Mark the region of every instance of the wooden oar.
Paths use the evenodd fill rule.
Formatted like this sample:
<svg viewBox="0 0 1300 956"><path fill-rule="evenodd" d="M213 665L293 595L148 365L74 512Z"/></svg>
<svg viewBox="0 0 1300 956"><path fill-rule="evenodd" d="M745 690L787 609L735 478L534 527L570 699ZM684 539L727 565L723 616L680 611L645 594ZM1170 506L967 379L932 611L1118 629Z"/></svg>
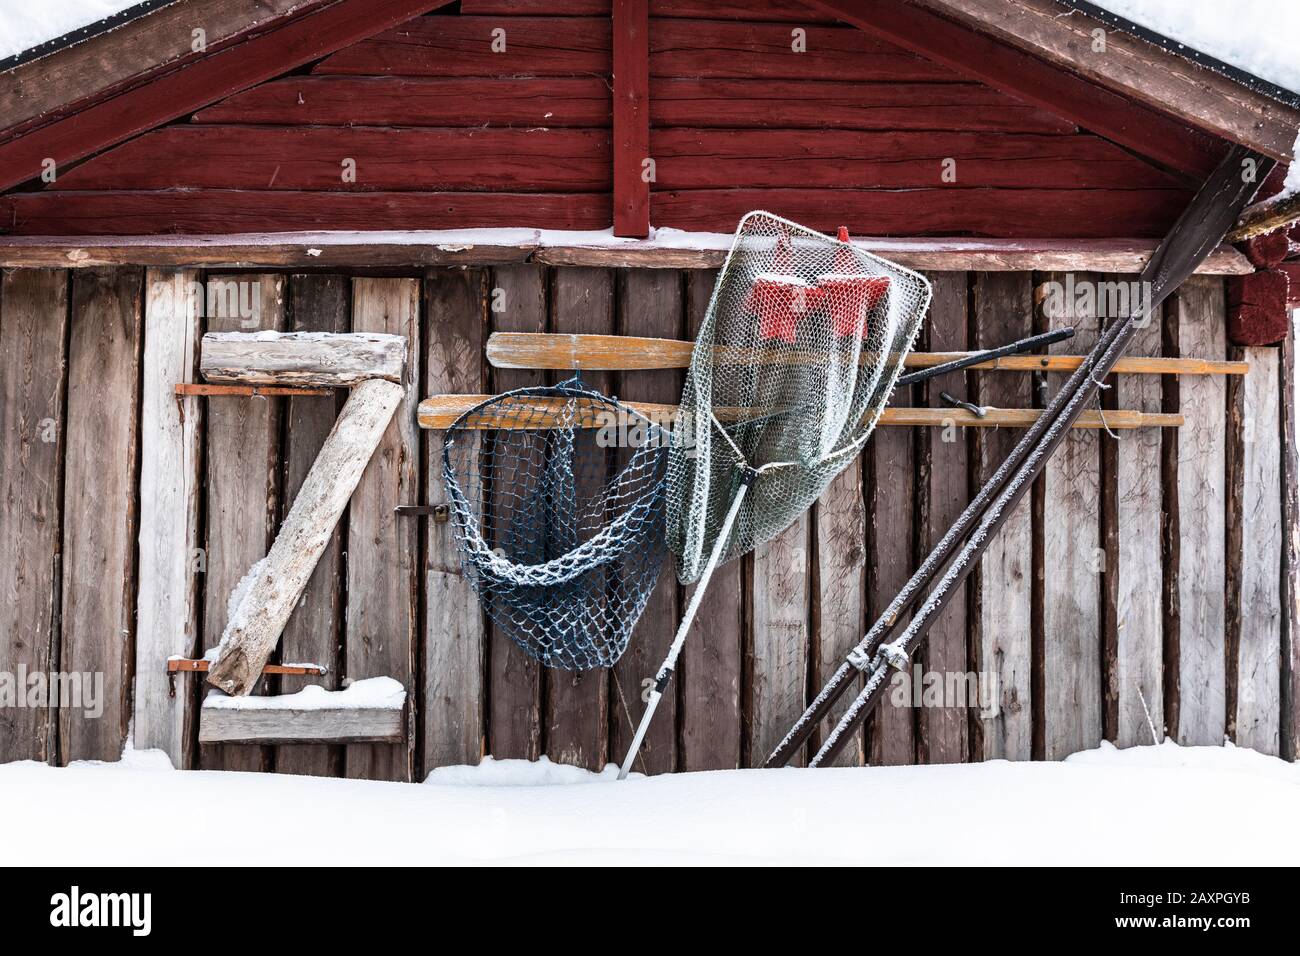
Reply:
<svg viewBox="0 0 1300 956"><path fill-rule="evenodd" d="M499 368L542 370L604 370L621 371L683 368L689 365L694 343L680 340L617 335L497 332L489 337L485 352L491 364ZM1196 375L1245 375L1249 363L1188 358L1123 357L1112 371L1117 374ZM974 370L1071 372L1080 366L1085 357L1076 355L1014 355L970 366ZM968 352L923 353L914 351L904 358L905 368L928 368L956 360L972 354ZM737 354L736 361L761 359L761 353L757 356ZM798 361L797 355L789 355L784 361Z"/></svg>

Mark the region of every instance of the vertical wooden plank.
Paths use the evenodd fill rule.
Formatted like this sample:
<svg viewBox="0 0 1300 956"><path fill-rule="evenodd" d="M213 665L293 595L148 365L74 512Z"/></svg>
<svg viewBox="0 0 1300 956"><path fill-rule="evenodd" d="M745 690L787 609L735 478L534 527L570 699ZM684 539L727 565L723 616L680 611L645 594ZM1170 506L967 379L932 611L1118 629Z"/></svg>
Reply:
<svg viewBox="0 0 1300 956"><path fill-rule="evenodd" d="M1281 718L1281 756L1286 760L1296 761L1297 739L1300 734L1300 644L1296 639L1297 615L1297 600L1300 590L1297 586L1297 564L1300 559L1300 490L1297 486L1296 416L1300 401L1295 375L1295 326L1282 345L1281 364L1281 399L1280 403L1283 489L1283 548L1282 661L1280 681Z"/></svg>
<svg viewBox="0 0 1300 956"><path fill-rule="evenodd" d="M1152 743L1151 725L1155 728L1157 740L1163 739L1164 726L1162 572L1161 554L1155 545L1161 538L1162 485L1161 480L1162 430L1151 428L1125 432L1116 443L1102 438L1113 447L1115 467L1115 551L1113 563L1106 567L1107 584L1115 594L1115 652L1108 696L1115 710L1115 742L1120 748ZM1158 413L1162 407L1162 383L1159 376L1129 375L1112 377L1116 407ZM1128 353L1137 356L1159 356L1163 346L1159 311L1138 328Z"/></svg>
<svg viewBox="0 0 1300 956"><path fill-rule="evenodd" d="M860 455L830 484L811 512L814 541L810 587L812 592L812 666L815 686L821 687L842 663L850 650L861 640L865 627L866 571L866 521L862 461ZM837 766L860 766L865 760L864 737L859 733L843 749L833 763ZM816 747L844 713L853 696L846 694L823 722L813 743Z"/></svg>
<svg viewBox="0 0 1300 956"><path fill-rule="evenodd" d="M58 666L62 488L65 419L66 339L68 316L68 274L61 270L4 270L0 275L0 671L47 673ZM0 763L28 759L46 761L56 756L54 711L44 708L0 706Z"/></svg>
<svg viewBox="0 0 1300 956"><path fill-rule="evenodd" d="M1243 475L1241 506L1242 539L1235 723L1235 743L1275 756L1280 753L1282 549L1283 544L1279 388L1279 350L1272 348L1247 348L1243 353L1251 368L1243 383L1244 411L1241 432Z"/></svg>
<svg viewBox="0 0 1300 956"><path fill-rule="evenodd" d="M414 728L416 719L415 666L418 588L418 523L394 515L397 505L418 503L419 434L415 414L419 399L419 280L403 278L357 278L353 280L352 330L402 335L407 339L407 366L403 383L407 392L351 499L347 536L346 675L353 680L389 675L407 688L408 740L403 744L367 744L347 746L345 753L346 776L370 779L410 780L414 772Z"/></svg>
<svg viewBox="0 0 1300 956"><path fill-rule="evenodd" d="M654 677L672 642L680 617L677 583L671 559L666 562L658 582L635 629L628 649L612 671L611 738L615 760L625 753L644 711L643 682ZM618 300L618 330L620 334L679 339L683 332L682 273L675 270L635 269L622 271ZM663 698L638 755L635 769L644 773L672 772L677 766L677 693L672 691ZM681 374L674 370L632 371L619 376L617 393L621 399L674 404L681 396ZM699 640L698 627L687 640Z"/></svg>
<svg viewBox="0 0 1300 956"><path fill-rule="evenodd" d="M603 670L579 673L547 668L545 675L546 751L553 761L599 770L608 758L608 674ZM614 330L614 291L612 270L567 267L557 269L553 276L550 314L554 332L611 334ZM587 373L582 376L585 385L607 394L612 392L609 373ZM595 435L582 436L594 442ZM561 379L568 373L559 373Z"/></svg>
<svg viewBox="0 0 1300 956"><path fill-rule="evenodd" d="M1186 423L1176 431L1177 466L1178 585L1178 742L1190 745L1220 745L1225 734L1225 521L1226 491L1225 384L1221 376L1186 376L1179 381L1180 408ZM1226 351L1224 292L1222 279L1193 276L1175 294L1180 356L1221 359Z"/></svg>
<svg viewBox="0 0 1300 956"><path fill-rule="evenodd" d="M806 708L809 653L809 546L810 516L805 512L771 541L758 546L753 553L753 614L752 657L750 661L749 766L760 766ZM804 762L804 754L797 754L791 763L796 766Z"/></svg>
<svg viewBox="0 0 1300 956"><path fill-rule="evenodd" d="M986 759L1030 760L1032 753L1031 661L1032 517L1027 501L1006 518L1001 531L993 538L975 573L973 611L975 635L972 643L982 680L996 684L995 711L976 723L980 739L972 755ZM1032 278L1028 273L979 273L974 277L973 294L976 348L989 348L1030 335L1033 327ZM1032 381L1029 375L1000 372L974 373L978 404L999 407L1031 407ZM976 478L982 486L1013 449L1020 433L1011 430L975 429Z"/></svg>
<svg viewBox="0 0 1300 956"><path fill-rule="evenodd" d="M267 554L278 524L280 508L280 423L283 399L231 398L208 402L206 428L206 528L203 627L203 644L207 649L217 646L227 622L231 593L256 562ZM275 274L209 276L207 286L207 331L284 330L286 281ZM205 769L259 771L271 768L271 748L245 745L205 745L200 748L200 766ZM200 680L192 683L200 698L210 691ZM266 692L265 678L257 692Z"/></svg>
<svg viewBox="0 0 1300 956"><path fill-rule="evenodd" d="M612 0L613 37L613 133L614 233L619 236L644 237L649 234L649 210L650 172L643 169L643 163L650 158L649 139L649 71L648 0Z"/></svg>
<svg viewBox="0 0 1300 956"><path fill-rule="evenodd" d="M330 669L324 677L281 677L280 693L294 693L310 683L337 690L343 625L343 534L340 526L334 532L281 636L279 658L285 662L321 663ZM287 400L282 511L287 514L335 421L345 395L341 391L335 395L294 397ZM349 331L350 283L343 275L295 275L289 279L290 311L288 325L293 331L335 333ZM287 745L276 748L276 772L336 777L342 772L342 748L323 745Z"/></svg>
<svg viewBox="0 0 1300 956"><path fill-rule="evenodd" d="M742 583L743 561L735 560L717 568L698 611L694 631L682 650L680 679L681 769L686 770L734 769L740 767L742 742L741 681L745 629L744 598ZM686 303L688 335L694 340L703 321L717 276L716 271L693 271L688 274ZM694 588L687 588L682 601L688 601Z"/></svg>
<svg viewBox="0 0 1300 956"><path fill-rule="evenodd" d="M1073 430L1065 439L1044 468L1043 591L1045 757L1054 760L1097 746L1102 738L1101 585L1104 557L1100 537L1100 455L1098 430ZM1093 274L1049 274L1037 290L1045 328L1075 327L1075 338L1050 346L1051 353L1083 354L1095 344L1100 325L1095 302L1090 306L1081 283L1097 283L1101 277ZM1050 375L1048 384L1053 393L1063 385L1066 375Z"/></svg>
<svg viewBox="0 0 1300 956"><path fill-rule="evenodd" d="M75 450L65 465L60 670L102 682L102 714L93 714L78 706L59 708L60 762L82 759L118 760L128 731L131 651L134 631L135 549L137 527L136 476L137 472L143 273L139 268L78 270L73 274L68 384L68 447Z"/></svg>
<svg viewBox="0 0 1300 956"><path fill-rule="evenodd" d="M199 271L186 269L148 269L145 274L145 301L141 412L140 517L134 700L134 747L163 749L178 769L193 767L196 711L193 695L172 691L173 685L165 670L169 656L195 657L199 639L199 505L201 490L201 440L205 401L196 398L177 401L174 384L195 381L201 329L201 284Z"/></svg>
<svg viewBox="0 0 1300 956"><path fill-rule="evenodd" d="M868 514L868 622L877 620L916 568L917 465L915 428L879 428L874 432L863 455L867 470L865 494ZM915 763L915 715L912 705L911 683L915 662L905 675L890 675L894 684L868 720L869 762L879 765L898 765ZM919 387L897 389L891 402L910 405L920 399L912 395Z"/></svg>
<svg viewBox="0 0 1300 956"><path fill-rule="evenodd" d="M499 759L514 758L534 760L541 754L541 713L540 666L516 647L495 625L489 624L487 679L487 716L488 752ZM547 273L544 267L532 265L511 265L493 269L489 303L493 331L542 332L547 330ZM492 369L491 374L492 388L495 393L543 384L543 373L529 370Z"/></svg>
<svg viewBox="0 0 1300 956"><path fill-rule="evenodd" d="M926 681L940 680L945 692L944 706L924 705L918 715L918 758L922 763L953 763L968 760L968 702L973 695L978 700L978 687L966 690L967 658L967 591L964 583L954 594L950 604L933 625L920 658ZM969 501L968 435L965 429L946 427L919 430L928 447L928 493L922 551L928 553L958 517ZM929 348L933 351L964 351L968 349L967 274L963 273L931 273L933 295L928 326ZM964 373L958 372L926 382L927 406L941 406L940 393L946 391L963 400L970 400ZM962 700L946 699L949 688L964 692Z"/></svg>
<svg viewBox="0 0 1300 956"><path fill-rule="evenodd" d="M450 522L426 521L427 548L425 570L425 630L423 648L422 768L424 774L441 765L476 764L484 753L484 669L487 638L484 617L479 601L463 575ZM488 276L484 270L438 270L425 279L425 310L427 332L424 394L480 393L487 387L484 348L488 301ZM426 502L439 505L447 500L442 476L443 432L429 432L426 439Z"/></svg>

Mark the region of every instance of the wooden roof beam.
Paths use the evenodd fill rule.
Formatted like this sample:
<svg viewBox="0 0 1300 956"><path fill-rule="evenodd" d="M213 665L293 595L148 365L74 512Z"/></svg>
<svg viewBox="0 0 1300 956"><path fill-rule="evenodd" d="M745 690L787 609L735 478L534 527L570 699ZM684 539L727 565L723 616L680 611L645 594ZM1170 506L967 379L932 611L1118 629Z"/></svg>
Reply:
<svg viewBox="0 0 1300 956"><path fill-rule="evenodd" d="M1300 111L1154 44L1114 28L1054 0L910 0L914 4L936 12L1094 82L1182 120L1203 131L1249 147L1282 162L1290 162L1296 131L1300 126ZM1097 47L1095 30L1105 30L1104 48Z"/></svg>

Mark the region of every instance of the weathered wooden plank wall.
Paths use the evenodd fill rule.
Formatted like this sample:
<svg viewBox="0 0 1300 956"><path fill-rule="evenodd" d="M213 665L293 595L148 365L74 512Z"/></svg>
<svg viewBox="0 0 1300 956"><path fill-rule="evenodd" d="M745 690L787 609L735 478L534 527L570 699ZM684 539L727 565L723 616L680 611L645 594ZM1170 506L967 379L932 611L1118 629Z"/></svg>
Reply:
<svg viewBox="0 0 1300 956"><path fill-rule="evenodd" d="M408 356L404 385L408 391L360 480L348 509L347 580L345 671L350 679L390 676L406 686L408 697L408 717L416 720L419 710L415 689L418 610L419 528L415 522L396 516L395 507L419 503L420 435L414 417L420 386L421 325L419 281L412 278L359 278L353 280L352 330L406 336ZM414 759L415 733L404 745L358 744L346 747L345 768L347 776L396 780L412 779L415 772Z"/></svg>
<svg viewBox="0 0 1300 956"><path fill-rule="evenodd" d="M190 399L178 407L165 380L190 375L194 335L206 328L242 327L239 312L200 316L166 307L155 284L174 275L126 269L92 273L10 272L0 284L4 496L0 519L13 559L0 567L0 669L103 669L108 706L99 725L73 713L0 707L0 759L112 757L123 741L133 659L137 743L164 747L178 764L417 780L434 767L483 755L551 758L594 768L620 755L687 594L666 572L629 654L614 672L575 677L537 668L487 623L461 578L445 523L393 516L396 503L441 500L438 436L396 421L285 635L279 659L319 660L333 669L324 683L389 673L412 689L410 746L205 746L198 755L193 706L206 690L194 677L179 677L177 698L168 698L162 658L220 638L230 590L264 552L334 414L334 399ZM1100 466L1098 449L1115 440L1095 431L1081 458L1087 494L1046 482L1039 519L1025 506L1013 517L915 665L921 681L889 696L866 734L844 752L845 764L1032 757L1035 736L1047 757L1112 736L1121 746L1148 742L1147 709L1158 732L1215 743L1225 735L1269 753L1289 747L1294 720L1284 533L1281 381L1291 372L1276 349L1247 352L1253 371L1243 380L1118 378L1117 405L1182 408L1189 423L1178 431L1125 432ZM883 429L802 521L756 554L719 569L639 769L655 772L758 764L794 715L1019 436L1019 431ZM666 270L624 272L522 265L385 278L259 274L207 278L258 283L259 328L398 330L412 339L411 392L498 390L543 380L536 372L489 369L481 346L490 330L605 331L671 337L694 334L707 303L712 274ZM936 305L926 331L931 349L989 345L1027 333L1034 322L1034 275L936 273ZM1144 334L1140 350L1224 358L1222 280L1195 279ZM1030 375L991 371L951 377L908 401L934 401L940 389L987 404L1024 407L1034 400ZM142 436L139 477L130 463L136 427L81 424L75 446L65 435L68 408L116 399L159 429ZM680 384L679 372L588 373L590 383L628 397L670 401ZM912 688L964 688L967 672L979 674L993 707L912 706ZM133 582L134 514L166 506L140 525L139 579L127 589L87 586L89 555L113 559L112 581ZM98 493L94 510L64 479L103 461L116 490ZM105 340L118 352L111 395L81 384ZM134 653L90 618L129 631L137 615ZM60 575L60 559L80 549L75 581ZM284 693L305 682L283 677L265 688ZM1051 540L1066 519L1074 530L1062 541ZM1044 577L1030 574L1036 548ZM1162 512L1170 527L1157 549ZM1217 607L1218 632L1203 623Z"/></svg>
<svg viewBox="0 0 1300 956"><path fill-rule="evenodd" d="M292 693L313 682L331 689L338 689L339 655L343 625L343 531L336 527L281 638L279 656L283 662L318 663L330 668L324 679L283 676L280 681L280 693ZM331 429L341 404L339 396L296 396L286 401L284 434L282 515L286 515ZM324 275L294 275L289 281L290 312L286 326L294 332L348 332L350 328L350 285L344 277ZM280 746L276 756L276 769L281 772L315 775L338 775L343 754L339 748L316 744Z"/></svg>
<svg viewBox="0 0 1300 956"><path fill-rule="evenodd" d="M0 474L0 641L0 670L9 671L13 682L21 669L43 674L58 667L60 631L63 483L69 275L57 270L5 271L0 279ZM25 759L54 760L57 755L56 711L43 707L19 707L14 699L0 710L0 761Z"/></svg>
<svg viewBox="0 0 1300 956"><path fill-rule="evenodd" d="M1046 759L1057 759L1094 746L1102 739L1102 670L1101 575L1105 559L1101 547L1100 432L1079 430L1068 434L1043 471L1042 578L1038 584L1042 587L1044 748ZM1066 274L1047 275L1038 287L1041 330L1073 326L1075 337L1049 347L1052 353L1083 354L1097 342L1101 321L1096 308L1081 303L1070 292L1074 287ZM1049 374L1049 394L1055 394L1067 377L1062 374ZM1097 274L1079 274L1074 281L1096 283L1102 279ZM1057 295L1050 294L1048 283L1056 283Z"/></svg>
<svg viewBox="0 0 1300 956"><path fill-rule="evenodd" d="M1033 739L1031 623L1033 585L1031 564L1033 531L1030 508L1023 506L1008 517L1000 534L992 541L975 574L971 646L976 652L975 668L988 688L988 698L996 704L986 717L974 723L978 743L971 755L976 759L1030 759ZM1033 324L1032 276L1021 273L986 273L972 277L976 347L984 348L1030 335ZM1029 407L1032 403L1032 379L1028 376L1009 376L986 372L973 374L979 404L1003 407ZM975 435L975 481L982 486L1012 451L1019 434L978 428Z"/></svg>
<svg viewBox="0 0 1300 956"><path fill-rule="evenodd" d="M134 734L137 747L162 749L178 768L194 764L196 703L190 695L173 696L173 686L163 668L170 656L194 657L199 649L201 570L200 504L202 493L202 425L207 404L197 398L178 402L173 390L176 383L196 381L202 327L202 300L193 292L202 288L199 271L191 269L150 269L145 272L144 340L141 395L140 522L137 575L134 707Z"/></svg>
<svg viewBox="0 0 1300 956"><path fill-rule="evenodd" d="M206 518L203 629L202 642L205 649L217 647L228 620L230 594L255 563L265 556L274 539L281 511L281 419L284 399L255 399L245 402L208 402L205 434ZM208 276L206 291L206 331L284 330L288 277L273 274ZM267 770L273 766L271 748L250 746L203 745L199 757L202 769ZM275 692L274 680L264 680L256 693ZM200 699L209 691L203 682L193 681L193 689Z"/></svg>
<svg viewBox="0 0 1300 956"><path fill-rule="evenodd" d="M67 394L67 448L76 451L66 457L64 475L61 638L58 670L81 674L103 674L102 708L59 708L59 760L116 758L128 731L134 632L136 519L138 514L137 475L143 271L136 268L78 271L73 274Z"/></svg>

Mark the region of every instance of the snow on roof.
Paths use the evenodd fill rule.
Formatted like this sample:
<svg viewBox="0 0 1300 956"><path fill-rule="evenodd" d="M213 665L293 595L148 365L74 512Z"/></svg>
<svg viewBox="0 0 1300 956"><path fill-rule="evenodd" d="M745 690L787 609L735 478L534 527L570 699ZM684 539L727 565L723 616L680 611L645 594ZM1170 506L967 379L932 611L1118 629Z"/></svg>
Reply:
<svg viewBox="0 0 1300 956"><path fill-rule="evenodd" d="M25 0L0 0L0 60L5 60L66 35L85 28L136 6L149 7L139 0Z"/></svg>
<svg viewBox="0 0 1300 956"><path fill-rule="evenodd" d="M1294 39L1300 27L1300 4L1292 0L1090 0L1091 4L1175 41L1175 52L1180 44L1290 91L1300 93L1300 58L1296 55Z"/></svg>

